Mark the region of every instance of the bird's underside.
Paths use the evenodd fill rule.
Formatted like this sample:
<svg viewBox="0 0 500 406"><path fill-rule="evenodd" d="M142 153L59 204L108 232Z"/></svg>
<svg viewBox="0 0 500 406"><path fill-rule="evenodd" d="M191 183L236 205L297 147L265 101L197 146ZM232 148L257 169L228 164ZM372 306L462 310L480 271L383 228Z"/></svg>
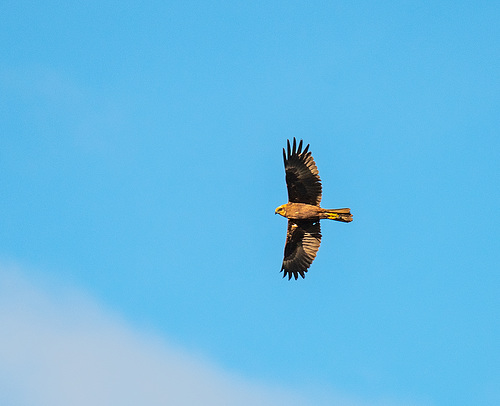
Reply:
<svg viewBox="0 0 500 406"><path fill-rule="evenodd" d="M320 219L330 219L343 222L349 222L353 220L349 208L339 209L324 209L320 207L322 192L321 182L316 165L309 151L309 144L302 152L302 140L297 145L294 137L292 148L287 140L287 150L283 149L283 153L289 202L277 208L275 213L284 216L288 219L287 235L282 266L283 276L291 279L292 275L297 280L299 275L304 278L308 269L315 258L321 242Z"/></svg>

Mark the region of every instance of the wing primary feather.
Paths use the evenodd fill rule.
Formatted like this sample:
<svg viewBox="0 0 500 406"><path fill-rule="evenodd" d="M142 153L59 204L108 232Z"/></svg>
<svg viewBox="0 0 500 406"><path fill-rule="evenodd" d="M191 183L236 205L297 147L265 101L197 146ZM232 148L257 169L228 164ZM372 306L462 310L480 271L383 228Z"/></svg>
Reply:
<svg viewBox="0 0 500 406"><path fill-rule="evenodd" d="M298 221L288 220L287 236L281 270L290 281L292 277L297 280L299 275L304 279L308 269L315 258L321 242L321 232L319 220L313 221L308 220Z"/></svg>
<svg viewBox="0 0 500 406"><path fill-rule="evenodd" d="M321 182L316 165L309 149L309 143L302 149L305 144L302 139L298 142L294 136L293 139L287 140L287 150L284 158L284 162L289 201L295 203L305 203L315 205L319 205L321 200Z"/></svg>
<svg viewBox="0 0 500 406"><path fill-rule="evenodd" d="M283 148L283 156L284 162L286 165L286 160L287 160L285 148Z"/></svg>

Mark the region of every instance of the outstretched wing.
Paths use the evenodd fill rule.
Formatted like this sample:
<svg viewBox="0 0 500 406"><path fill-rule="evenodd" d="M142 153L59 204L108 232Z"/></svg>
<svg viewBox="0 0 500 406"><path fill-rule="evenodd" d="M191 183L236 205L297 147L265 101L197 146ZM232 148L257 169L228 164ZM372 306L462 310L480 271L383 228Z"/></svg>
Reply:
<svg viewBox="0 0 500 406"><path fill-rule="evenodd" d="M321 242L321 236L320 223L319 219L311 220L288 220L287 237L284 252L284 257L281 270L284 271L283 278L288 275L289 281L293 275L296 280L299 274L303 279L309 267L315 258Z"/></svg>
<svg viewBox="0 0 500 406"><path fill-rule="evenodd" d="M287 151L283 150L283 154L286 176L287 189L288 189L289 202L296 203L304 203L319 206L321 200L322 192L321 182L316 165L309 149L309 143L302 152L302 139L299 143L297 148L295 136L293 142L293 147L290 149L290 141L287 139Z"/></svg>

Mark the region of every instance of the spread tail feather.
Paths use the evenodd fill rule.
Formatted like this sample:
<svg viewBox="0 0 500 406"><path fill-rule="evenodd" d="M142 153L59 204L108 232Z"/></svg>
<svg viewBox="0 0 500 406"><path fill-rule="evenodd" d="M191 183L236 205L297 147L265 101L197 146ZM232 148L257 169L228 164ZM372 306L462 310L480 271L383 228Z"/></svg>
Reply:
<svg viewBox="0 0 500 406"><path fill-rule="evenodd" d="M354 219L351 213L349 208L344 208L342 209L325 209L324 213L325 217L324 218L330 219L343 222L350 222Z"/></svg>

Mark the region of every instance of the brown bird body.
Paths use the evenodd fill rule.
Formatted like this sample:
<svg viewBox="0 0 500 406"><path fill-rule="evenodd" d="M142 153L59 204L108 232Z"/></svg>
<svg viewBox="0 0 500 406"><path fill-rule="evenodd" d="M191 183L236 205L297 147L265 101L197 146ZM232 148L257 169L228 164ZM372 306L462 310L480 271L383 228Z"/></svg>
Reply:
<svg viewBox="0 0 500 406"><path fill-rule="evenodd" d="M319 206L302 203L288 203L279 207L283 207L283 212L279 214L289 219L299 220L315 218L324 219L334 219L340 221L347 222L352 221L352 216L350 213L350 209L335 209L331 210L322 208ZM332 218L334 214L338 214L338 218Z"/></svg>
<svg viewBox="0 0 500 406"><path fill-rule="evenodd" d="M343 222L352 222L352 216L349 208L337 209L325 209L320 207L322 192L321 182L316 165L309 149L308 144L302 152L302 139L297 146L295 137L292 148L287 140L287 150L283 149L283 154L286 176L286 180L289 198L289 202L278 207L274 212L288 219L287 235L282 266L282 271L290 280L293 275L296 280L300 274L303 278L309 267L315 258L321 242L320 219L330 219Z"/></svg>

